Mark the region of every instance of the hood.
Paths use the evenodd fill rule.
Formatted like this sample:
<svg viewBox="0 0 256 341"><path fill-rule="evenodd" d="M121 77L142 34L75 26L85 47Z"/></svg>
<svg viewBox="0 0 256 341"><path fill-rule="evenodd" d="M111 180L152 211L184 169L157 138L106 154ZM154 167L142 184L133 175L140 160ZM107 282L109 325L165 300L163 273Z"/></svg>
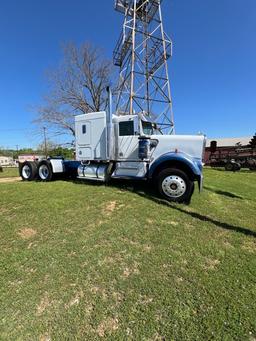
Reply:
<svg viewBox="0 0 256 341"><path fill-rule="evenodd" d="M152 155L154 159L166 153L173 152L184 153L191 157L191 158L195 158L199 160L202 160L205 147L206 140L205 136L201 135L152 135L151 138L158 141L158 144Z"/></svg>

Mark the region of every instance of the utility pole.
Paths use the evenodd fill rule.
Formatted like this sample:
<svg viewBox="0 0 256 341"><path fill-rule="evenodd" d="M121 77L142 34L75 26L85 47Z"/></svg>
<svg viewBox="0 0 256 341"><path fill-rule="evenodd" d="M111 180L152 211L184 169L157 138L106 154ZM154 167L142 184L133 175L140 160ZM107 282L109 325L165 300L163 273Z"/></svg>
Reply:
<svg viewBox="0 0 256 341"><path fill-rule="evenodd" d="M47 146L46 131L46 127L43 127L44 139L44 150L45 156L47 159Z"/></svg>
<svg viewBox="0 0 256 341"><path fill-rule="evenodd" d="M16 157L18 160L19 156L19 154L18 156L19 152L19 145L16 145ZM13 159L14 159L14 158L13 157Z"/></svg>

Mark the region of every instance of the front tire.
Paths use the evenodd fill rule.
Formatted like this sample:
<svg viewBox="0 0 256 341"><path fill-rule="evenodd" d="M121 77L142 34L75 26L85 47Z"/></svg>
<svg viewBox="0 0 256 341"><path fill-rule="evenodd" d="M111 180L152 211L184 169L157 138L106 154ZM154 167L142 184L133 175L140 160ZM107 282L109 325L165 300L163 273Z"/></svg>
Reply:
<svg viewBox="0 0 256 341"><path fill-rule="evenodd" d="M169 201L173 202L182 203L189 203L192 195L194 191L194 182L189 179L188 175L184 172L178 169L174 168L168 168L161 171L158 175L156 180L157 184L158 191L160 195Z"/></svg>

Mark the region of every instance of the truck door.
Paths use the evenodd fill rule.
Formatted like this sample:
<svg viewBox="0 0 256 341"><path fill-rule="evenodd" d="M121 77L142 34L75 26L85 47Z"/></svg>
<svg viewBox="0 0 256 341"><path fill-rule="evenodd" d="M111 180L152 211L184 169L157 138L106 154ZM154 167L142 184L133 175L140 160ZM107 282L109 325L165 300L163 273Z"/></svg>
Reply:
<svg viewBox="0 0 256 341"><path fill-rule="evenodd" d="M125 117L124 120L120 120L120 121L118 125L118 137L117 158L118 160L127 161L139 161L138 154L139 135L138 130L138 126L136 118L132 118L128 120Z"/></svg>
<svg viewBox="0 0 256 341"><path fill-rule="evenodd" d="M139 159L139 130L138 117L134 116L130 118L126 116L122 117L119 117L117 125L116 124L115 134L117 137L117 142L115 152L117 162L115 171L112 176L114 178L145 178L147 171L147 163Z"/></svg>

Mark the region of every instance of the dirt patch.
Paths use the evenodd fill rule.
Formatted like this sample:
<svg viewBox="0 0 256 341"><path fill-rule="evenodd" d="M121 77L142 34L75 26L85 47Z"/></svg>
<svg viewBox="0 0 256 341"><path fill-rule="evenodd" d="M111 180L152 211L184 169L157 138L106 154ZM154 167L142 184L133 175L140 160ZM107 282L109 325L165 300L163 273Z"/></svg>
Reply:
<svg viewBox="0 0 256 341"><path fill-rule="evenodd" d="M173 226L178 226L179 224L179 223L174 221L170 221L170 223L169 224Z"/></svg>
<svg viewBox="0 0 256 341"><path fill-rule="evenodd" d="M103 209L102 212L105 216L110 216L113 212L118 210L125 206L124 204L118 204L117 201L111 201L107 203Z"/></svg>
<svg viewBox="0 0 256 341"><path fill-rule="evenodd" d="M39 341L51 341L51 339L49 335L44 335L40 336L40 337Z"/></svg>
<svg viewBox="0 0 256 341"><path fill-rule="evenodd" d="M153 302L153 298L149 297L145 295L140 295L139 300L138 304L139 303L141 305L147 305Z"/></svg>
<svg viewBox="0 0 256 341"><path fill-rule="evenodd" d="M122 301L123 303L124 298L124 294L119 292L113 292L112 294L113 298L115 301L116 305L119 305Z"/></svg>
<svg viewBox="0 0 256 341"><path fill-rule="evenodd" d="M51 304L49 298L47 293L46 293L37 306L37 311L36 313L39 317Z"/></svg>
<svg viewBox="0 0 256 341"><path fill-rule="evenodd" d="M243 243L242 249L250 253L256 253L256 242L253 240L247 240L247 241Z"/></svg>
<svg viewBox="0 0 256 341"><path fill-rule="evenodd" d="M234 248L234 247L229 241L225 240L223 242L223 246L226 248Z"/></svg>
<svg viewBox="0 0 256 341"><path fill-rule="evenodd" d="M161 341L165 340L165 337L161 336L161 335L157 333L153 335L152 338L148 339L150 341Z"/></svg>
<svg viewBox="0 0 256 341"><path fill-rule="evenodd" d="M107 335L111 335L113 332L117 330L119 326L119 322L117 318L116 317L114 318L108 318L102 321L99 325L97 329L97 333L99 336L103 338L104 337Z"/></svg>
<svg viewBox="0 0 256 341"><path fill-rule="evenodd" d="M114 212L117 206L117 202L116 201L112 201L108 203L107 202L106 208L105 206L104 210L106 214L110 214Z"/></svg>
<svg viewBox="0 0 256 341"><path fill-rule="evenodd" d="M101 298L105 301L107 300L108 296L106 290L104 288L97 286L93 286L92 288L91 286L91 291L94 295L98 295L102 297Z"/></svg>
<svg viewBox="0 0 256 341"><path fill-rule="evenodd" d="M68 304L65 305L65 307L66 309L79 304L81 299L85 296L84 295L83 291L78 292L71 300L70 300Z"/></svg>
<svg viewBox="0 0 256 341"><path fill-rule="evenodd" d="M19 177L12 177L10 178L0 178L0 183L10 183L22 181L23 180Z"/></svg>
<svg viewBox="0 0 256 341"><path fill-rule="evenodd" d="M132 275L136 275L140 274L140 272L138 268L138 264L136 263L135 262L134 266L130 267L126 267L123 271L122 276L124 279L130 277Z"/></svg>
<svg viewBox="0 0 256 341"><path fill-rule="evenodd" d="M121 241L129 244L132 246L136 247L146 252L150 252L152 250L152 246L151 246L148 244L142 244L136 241L131 240L127 238L120 238Z"/></svg>
<svg viewBox="0 0 256 341"><path fill-rule="evenodd" d="M35 236L37 233L34 229L30 228L25 228L21 230L18 233L18 234L22 239L26 240L31 238Z"/></svg>
<svg viewBox="0 0 256 341"><path fill-rule="evenodd" d="M9 212L10 210L6 208L0 208L0 214L4 214Z"/></svg>
<svg viewBox="0 0 256 341"><path fill-rule="evenodd" d="M220 263L221 262L217 259L207 259L206 264L204 266L205 269L208 270L215 270L218 266Z"/></svg>
<svg viewBox="0 0 256 341"><path fill-rule="evenodd" d="M150 252L152 249L153 248L149 245L145 244L144 246L143 244L143 251L148 252Z"/></svg>
<svg viewBox="0 0 256 341"><path fill-rule="evenodd" d="M175 276L175 281L178 285L179 284L183 283L184 279L181 277L177 276L176 278Z"/></svg>

